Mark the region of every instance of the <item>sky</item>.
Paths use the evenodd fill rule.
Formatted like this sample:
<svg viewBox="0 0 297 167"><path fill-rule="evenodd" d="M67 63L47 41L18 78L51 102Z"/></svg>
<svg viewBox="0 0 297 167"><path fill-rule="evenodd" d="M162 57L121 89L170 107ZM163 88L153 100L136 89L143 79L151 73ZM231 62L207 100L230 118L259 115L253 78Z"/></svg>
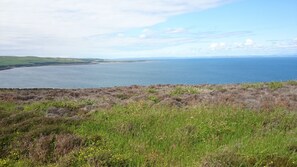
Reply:
<svg viewBox="0 0 297 167"><path fill-rule="evenodd" d="M111 59L115 58L174 57L184 58L193 57L236 57L259 56L292 56L297 55L297 0L292 0L0 0L0 55L34 56L51 57L96 58Z"/></svg>

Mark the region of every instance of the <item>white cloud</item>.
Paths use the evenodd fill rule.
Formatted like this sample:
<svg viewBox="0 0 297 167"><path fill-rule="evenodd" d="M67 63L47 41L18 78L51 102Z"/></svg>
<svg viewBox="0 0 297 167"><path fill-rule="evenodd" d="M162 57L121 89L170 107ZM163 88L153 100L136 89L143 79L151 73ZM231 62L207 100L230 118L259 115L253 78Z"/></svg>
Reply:
<svg viewBox="0 0 297 167"><path fill-rule="evenodd" d="M246 46L250 46L254 45L254 41L251 39L246 39L245 43L243 44Z"/></svg>
<svg viewBox="0 0 297 167"><path fill-rule="evenodd" d="M212 50L232 50L245 49L249 49L253 47L256 47L255 42L251 39L249 38L247 39L243 42L234 42L232 43L228 42L230 43L222 42L212 43L209 45L209 49Z"/></svg>
<svg viewBox="0 0 297 167"><path fill-rule="evenodd" d="M253 40L249 38L247 39L243 42L237 42L233 43L232 48L235 49L249 48L255 46L255 44L254 40Z"/></svg>
<svg viewBox="0 0 297 167"><path fill-rule="evenodd" d="M168 28L166 31L166 33L171 34L177 34L182 33L186 31L184 28Z"/></svg>
<svg viewBox="0 0 297 167"><path fill-rule="evenodd" d="M278 40L272 41L272 45L275 47L282 48L297 48L297 38L289 40Z"/></svg>
<svg viewBox="0 0 297 167"><path fill-rule="evenodd" d="M240 38L246 38L251 33L247 31L215 32L196 33L181 27L166 27L163 29L154 29L150 27L163 22L173 16L194 11L200 11L218 6L234 0L0 0L0 55L6 54L33 55L60 56L97 57L109 58L108 55L115 55L118 57L130 55L136 55L163 56L167 54L171 54L190 55L194 52L206 54L215 50L220 50L216 53L220 53L235 51L243 51L264 50L259 48L259 42L249 38L240 41ZM283 42L273 45L274 48L297 49L297 38L291 38L290 41ZM126 30L135 29L143 29L143 31L129 34ZM231 43L229 37L237 37ZM225 42L216 42L221 40Z"/></svg>
<svg viewBox="0 0 297 167"><path fill-rule="evenodd" d="M135 28L151 26L164 21L171 16L195 10L202 10L217 6L227 1L225 0L175 0L171 1L167 0L120 0L122 1L114 0L32 0L28 1L24 0L1 0L0 5L0 12L1 32L3 32L18 36L22 34L30 35L34 36L36 34L47 35L59 37L82 37L97 34L103 34L131 28Z"/></svg>
<svg viewBox="0 0 297 167"><path fill-rule="evenodd" d="M222 49L226 49L226 43L222 42L218 43L211 43L209 47L210 47L211 50L217 50Z"/></svg>
<svg viewBox="0 0 297 167"><path fill-rule="evenodd" d="M140 33L139 38L143 39L147 38L147 35L145 34L141 34Z"/></svg>
<svg viewBox="0 0 297 167"><path fill-rule="evenodd" d="M129 41L134 41L130 38L125 36L124 31L135 28L143 28L152 26L162 22L166 21L169 17L193 11L199 11L218 6L233 0L119 0L28 0L0 0L0 54L3 54L3 50L10 50L9 53L16 54L21 53L24 48L24 54L30 54L31 50L38 50L38 53L66 53L71 54L74 52L82 52L92 50L96 52L94 48L97 48L97 52L109 46L104 42L100 42L103 36L115 33L119 38L123 38ZM144 31L138 37L142 39L148 39L152 34ZM178 33L184 30L177 28L170 31L172 33ZM85 39L92 39L90 42ZM100 39L96 42L94 39ZM114 39L107 39L111 41Z"/></svg>
<svg viewBox="0 0 297 167"><path fill-rule="evenodd" d="M139 38L143 39L148 38L153 36L153 31L149 30L151 29L145 28L147 29L143 29L141 35L140 33Z"/></svg>

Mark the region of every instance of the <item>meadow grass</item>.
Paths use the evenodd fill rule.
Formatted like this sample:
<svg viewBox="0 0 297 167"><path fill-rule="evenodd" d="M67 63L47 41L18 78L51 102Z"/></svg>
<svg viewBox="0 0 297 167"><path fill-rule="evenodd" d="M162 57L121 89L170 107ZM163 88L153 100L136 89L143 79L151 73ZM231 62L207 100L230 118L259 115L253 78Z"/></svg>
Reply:
<svg viewBox="0 0 297 167"><path fill-rule="evenodd" d="M51 107L61 108L65 108L71 110L77 110L82 107L86 105L91 105L95 102L93 100L87 99L74 100L62 99L64 100L52 101L39 101L31 103L27 105L25 105L24 110L25 111L40 111L44 112L48 110Z"/></svg>
<svg viewBox="0 0 297 167"><path fill-rule="evenodd" d="M261 83L248 83L242 84L242 88L247 89L251 88L252 89L259 89L267 87L268 88L272 90L276 90L281 88L285 85L284 84L283 82L273 82L263 83L259 82ZM291 85L295 85L293 84L297 81L287 81L289 82L285 82Z"/></svg>
<svg viewBox="0 0 297 167"><path fill-rule="evenodd" d="M75 129L75 133L80 136L102 136L106 141L105 146L108 150L112 150L112 154L122 158L128 166L200 166L207 164L225 164L225 166L260 166L268 163L294 165L297 160L297 156L296 152L289 149L296 146L297 132L297 118L295 113L291 113L281 110L277 110L269 112L255 112L223 106L216 106L210 107L202 106L197 108L187 109L180 109L164 107L151 108L149 105L141 104L134 104L126 106L117 106L109 110L100 111L94 114L91 119L81 124L79 128ZM96 150L93 155L96 156Z"/></svg>
<svg viewBox="0 0 297 167"><path fill-rule="evenodd" d="M297 113L288 111L280 108L269 111L256 111L221 105L203 105L192 108L176 108L165 106L153 106L145 102L132 103L127 105L117 105L108 109L102 109L80 120L68 118L53 118L45 117L44 110L51 106L77 108L81 104L59 101L24 104L24 111L12 112L13 104L0 102L0 124L1 128L0 135L0 166L112 166L266 166L296 166L297 160Z"/></svg>
<svg viewBox="0 0 297 167"><path fill-rule="evenodd" d="M12 103L13 102L0 101L0 111L4 111L9 112L16 111L16 106L17 108L16 104Z"/></svg>
<svg viewBox="0 0 297 167"><path fill-rule="evenodd" d="M257 83L246 83L242 84L242 87L245 89L250 89L248 88L257 89L264 88L265 84L266 83L262 83L261 82Z"/></svg>
<svg viewBox="0 0 297 167"><path fill-rule="evenodd" d="M199 88L188 86L178 86L174 88L170 93L171 96L177 96L185 94L198 94L201 90Z"/></svg>
<svg viewBox="0 0 297 167"><path fill-rule="evenodd" d="M268 87L273 90L276 90L283 87L283 83L281 82L270 82L269 84L268 82Z"/></svg>
<svg viewBox="0 0 297 167"><path fill-rule="evenodd" d="M148 88L145 90L149 93L154 94L158 92L159 91L155 88Z"/></svg>
<svg viewBox="0 0 297 167"><path fill-rule="evenodd" d="M289 80L291 81L287 81L288 84L293 86L297 86L297 81L293 80Z"/></svg>

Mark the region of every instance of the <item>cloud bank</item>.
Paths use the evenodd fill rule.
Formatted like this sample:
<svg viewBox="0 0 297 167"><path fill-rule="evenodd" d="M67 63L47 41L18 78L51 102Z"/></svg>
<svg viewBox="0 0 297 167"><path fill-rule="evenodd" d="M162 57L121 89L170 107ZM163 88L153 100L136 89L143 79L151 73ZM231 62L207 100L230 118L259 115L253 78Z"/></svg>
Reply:
<svg viewBox="0 0 297 167"><path fill-rule="evenodd" d="M18 51L27 50L28 54L31 51L58 52L70 54L71 49L82 52L86 50L91 50L97 47L98 51L102 51L100 44L93 41L89 43L85 41L90 37L96 36L100 39L100 35L105 35L120 32L131 29L149 27L157 24L166 21L169 17L189 12L203 10L215 7L226 3L231 0L120 0L50 0L0 0L0 53L7 51L19 53ZM173 33L181 31L181 29L167 30ZM148 36L142 33L141 38L145 38ZM81 50L77 49L79 46Z"/></svg>
<svg viewBox="0 0 297 167"><path fill-rule="evenodd" d="M206 55L215 51L249 48L256 48L255 41L250 38L252 32L248 31L235 31L223 32L219 31L213 32L193 32L183 25L156 30L154 26L165 22L172 17L192 12L197 12L220 6L236 0L119 0L28 0L0 0L0 55L25 55L75 57L95 57L110 58L133 57L143 57L147 56L152 57L191 55ZM238 41L234 41L236 44L223 40L223 38L243 37ZM290 46L296 47L296 42L291 42ZM128 32L133 30L133 34Z"/></svg>

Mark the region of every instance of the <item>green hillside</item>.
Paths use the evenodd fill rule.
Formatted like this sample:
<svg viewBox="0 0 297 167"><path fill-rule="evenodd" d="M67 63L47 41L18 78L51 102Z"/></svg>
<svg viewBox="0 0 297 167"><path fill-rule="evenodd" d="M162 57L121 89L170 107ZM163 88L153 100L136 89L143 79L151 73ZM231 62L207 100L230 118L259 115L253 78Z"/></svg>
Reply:
<svg viewBox="0 0 297 167"><path fill-rule="evenodd" d="M8 69L16 67L36 66L46 65L50 65L69 64L79 64L90 63L96 61L96 62L100 61L104 61L100 59L83 59L63 58L52 58L34 57L30 56L26 57L6 56L0 56L0 70L3 69Z"/></svg>
<svg viewBox="0 0 297 167"><path fill-rule="evenodd" d="M273 83L249 84L228 86L201 86L198 91L198 87L171 87L161 86L153 88L143 87L132 87L77 90L66 90L42 89L22 90L4 89L0 91L0 166L17 166L21 167L34 166L62 167L119 166L166 166L239 167L267 166L272 167L297 167L297 125L296 94L290 94L297 90L296 80L284 83ZM238 100L231 104L230 97L222 104L203 101L194 105L187 103L180 105L176 102L183 102L183 98L196 97L200 95L204 97L207 88L214 96L210 99L219 98L230 93L236 89L251 99L257 99L255 92L265 91L269 101L260 101L260 109L251 109L237 104ZM166 93L165 97L173 99L176 105L165 105L160 95ZM283 102L283 91L287 93L288 100ZM143 97L143 100L133 101L133 97ZM269 103L273 98L269 95L274 95L276 101ZM241 99L236 99L245 101L245 96ZM265 94L261 99L266 99ZM132 91L138 92L140 96Z"/></svg>

